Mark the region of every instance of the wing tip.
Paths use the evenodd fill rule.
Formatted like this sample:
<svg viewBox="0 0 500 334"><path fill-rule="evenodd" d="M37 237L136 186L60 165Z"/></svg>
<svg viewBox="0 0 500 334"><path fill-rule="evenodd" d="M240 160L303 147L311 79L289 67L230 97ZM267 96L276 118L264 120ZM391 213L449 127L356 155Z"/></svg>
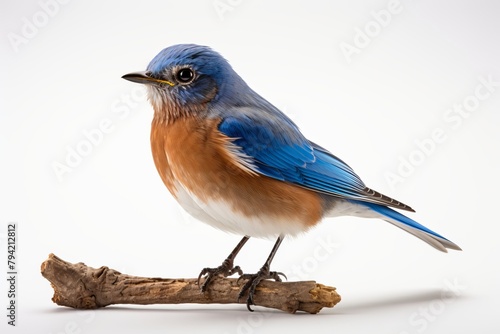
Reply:
<svg viewBox="0 0 500 334"><path fill-rule="evenodd" d="M400 209L405 210L411 212L416 212L413 208L409 206L402 203L401 204L405 205L403 206L405 207Z"/></svg>
<svg viewBox="0 0 500 334"><path fill-rule="evenodd" d="M376 204L380 204L399 209L411 212L415 212L415 210L408 205L405 204L392 198L372 189L367 187L366 186L363 190L363 192L369 197L364 200L366 200L372 202Z"/></svg>

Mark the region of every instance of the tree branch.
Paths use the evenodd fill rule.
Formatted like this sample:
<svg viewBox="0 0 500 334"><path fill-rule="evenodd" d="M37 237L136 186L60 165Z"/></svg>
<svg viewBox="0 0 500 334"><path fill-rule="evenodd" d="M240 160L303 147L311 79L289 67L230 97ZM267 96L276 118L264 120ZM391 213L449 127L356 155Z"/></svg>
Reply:
<svg viewBox="0 0 500 334"><path fill-rule="evenodd" d="M103 307L113 304L171 304L192 303L207 304L212 303L225 304L238 303L242 304L246 303L246 298L238 299L239 292L244 280L238 283L236 278L219 278L213 281L207 292L201 293L196 279L147 278L127 275L104 266L97 269L87 266L83 263L72 264L65 261L50 253L47 260L41 264L41 274L50 281L54 291L53 302L59 305L80 309L94 309ZM329 287L312 281L286 282L262 281L257 288L254 299L255 305L282 310L291 313L302 311L313 314L317 313L324 307L332 307L340 301L340 297L333 287Z"/></svg>

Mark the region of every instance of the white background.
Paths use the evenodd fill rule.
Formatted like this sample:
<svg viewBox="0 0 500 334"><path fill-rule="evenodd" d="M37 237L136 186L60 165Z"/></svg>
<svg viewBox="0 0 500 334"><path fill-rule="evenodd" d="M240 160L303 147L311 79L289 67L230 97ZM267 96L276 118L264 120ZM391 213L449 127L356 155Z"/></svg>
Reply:
<svg viewBox="0 0 500 334"><path fill-rule="evenodd" d="M350 333L491 333L499 331L500 272L497 210L500 131L500 88L499 84L464 118L447 112L456 105L473 102L480 77L500 81L499 8L496 1L455 1L403 0L394 7L387 1L188 1L71 1L44 9L38 1L1 1L1 45L0 130L1 135L0 212L3 269L5 261L6 224L15 220L19 225L18 327L7 326L5 306L0 316L2 332L35 333L175 332L240 333L291 331ZM183 213L164 187L153 165L149 145L149 127L153 111L143 96L143 88L120 78L125 73L144 69L151 58L164 47L179 43L207 44L222 54L250 86L294 118L306 135L349 163L369 186L413 206L418 211L410 216L461 245L463 252L441 253L385 222L350 218L328 219L305 236L284 242L273 263L274 269L286 271L292 279L311 279L337 287L343 301L333 309L325 309L318 315L291 315L257 308L258 313L248 313L243 305L128 306L85 312L58 307L51 302L52 288L40 274L40 265L51 252L71 262L84 262L94 267L106 265L126 273L144 276L195 277L202 267L219 265L241 237L226 234L193 220ZM77 165L58 179L53 164L64 164L68 152L87 140L83 132L98 128L102 120L111 122L111 129ZM264 261L274 241L250 240L236 261L248 272L256 271ZM387 173L397 173L402 160L413 159L413 167L394 185L387 181ZM435 129L441 129L445 141L429 146L425 155L416 143L430 139ZM372 12L394 10L382 27ZM6 305L6 281L2 279L0 305ZM340 49L348 44L358 49L348 57ZM366 27L371 35L369 43L358 36Z"/></svg>

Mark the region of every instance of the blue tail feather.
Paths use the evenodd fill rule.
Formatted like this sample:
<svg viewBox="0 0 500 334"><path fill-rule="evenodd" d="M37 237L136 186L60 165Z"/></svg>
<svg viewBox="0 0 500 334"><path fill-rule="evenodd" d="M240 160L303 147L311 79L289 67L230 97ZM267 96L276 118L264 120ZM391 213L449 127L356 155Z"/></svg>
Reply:
<svg viewBox="0 0 500 334"><path fill-rule="evenodd" d="M410 218L388 207L374 203L364 202L356 202L367 207L386 218L387 221L401 228L426 242L437 249L446 252L446 248L458 250L462 250L460 247L448 239L422 225Z"/></svg>
<svg viewBox="0 0 500 334"><path fill-rule="evenodd" d="M388 207L372 203L362 203L366 206L370 207L374 211L379 213L385 216L396 220L402 223L430 234L435 236L449 241L448 239L422 225L408 217Z"/></svg>

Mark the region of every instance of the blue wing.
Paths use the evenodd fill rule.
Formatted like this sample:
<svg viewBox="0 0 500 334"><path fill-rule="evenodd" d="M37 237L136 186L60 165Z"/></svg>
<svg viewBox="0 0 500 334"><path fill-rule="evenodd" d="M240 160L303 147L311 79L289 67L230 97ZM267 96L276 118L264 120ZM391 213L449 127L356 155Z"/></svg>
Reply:
<svg viewBox="0 0 500 334"><path fill-rule="evenodd" d="M366 187L362 181L348 165L325 149L305 138L294 124L288 118L274 117L259 117L241 113L224 118L219 125L219 131L233 139L233 143L238 146L245 155L253 159L253 170L258 173L279 180L292 183L311 190L342 198L358 200L386 205L413 211L410 207Z"/></svg>

